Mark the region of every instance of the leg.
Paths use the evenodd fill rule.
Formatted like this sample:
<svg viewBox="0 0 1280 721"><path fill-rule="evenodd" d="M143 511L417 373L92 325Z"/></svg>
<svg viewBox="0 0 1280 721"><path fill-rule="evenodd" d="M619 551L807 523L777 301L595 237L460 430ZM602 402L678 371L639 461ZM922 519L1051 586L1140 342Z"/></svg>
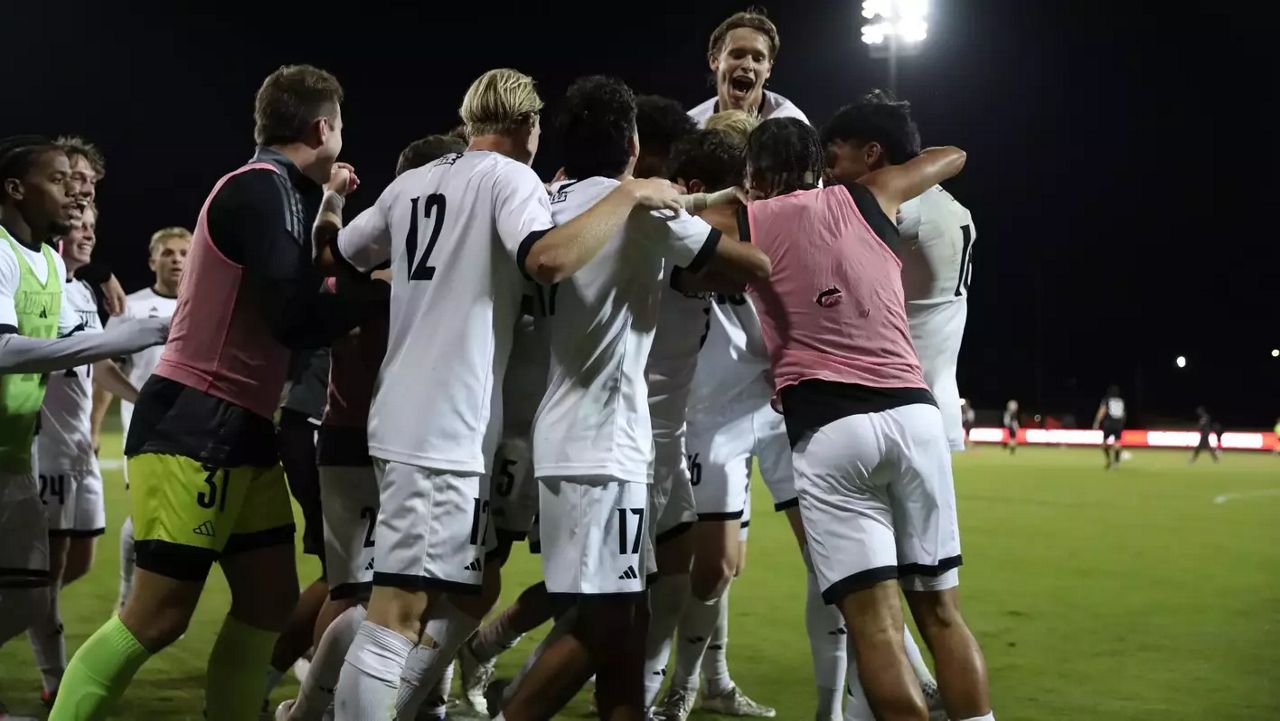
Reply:
<svg viewBox="0 0 1280 721"><path fill-rule="evenodd" d="M288 619L273 648L267 669L268 682L265 693L268 697L274 688L293 665L313 646L315 633L321 611L326 604L328 593L328 585L323 577L312 582L299 596L298 603L289 615Z"/></svg>
<svg viewBox="0 0 1280 721"><path fill-rule="evenodd" d="M991 710L988 688L987 671L982 652L960 613L957 588L952 587L941 591L925 591L905 590L905 596L922 635L937 664L939 688L949 717L959 719L977 718L988 714Z"/></svg>
<svg viewBox="0 0 1280 721"><path fill-rule="evenodd" d="M50 703L58 689L67 664L60 608L61 589L64 584L68 554L73 539L63 531L50 533L49 541L50 555L49 567L50 577L48 586L44 588L45 598L40 615L35 618L27 631L37 665L41 672L43 685L42 698Z"/></svg>
<svg viewBox="0 0 1280 721"><path fill-rule="evenodd" d="M653 705L665 677L674 633L689 595L689 570L693 554L692 535L687 529L673 537L663 538L660 533L656 553L658 577L649 590L651 614L646 644L645 692L645 706Z"/></svg>
<svg viewBox="0 0 1280 721"><path fill-rule="evenodd" d="M120 579L117 609L122 609L131 589L135 567L135 553L133 523L133 519L131 515L125 519L120 532Z"/></svg>
<svg viewBox="0 0 1280 721"><path fill-rule="evenodd" d="M497 656L515 645L524 634L545 623L552 618L552 607L544 583L540 582L525 589L510 606L478 630L461 648L459 657L462 685L465 700L475 711L487 713L489 706L486 693L495 673Z"/></svg>
<svg viewBox="0 0 1280 721"><path fill-rule="evenodd" d="M97 536L81 537L72 537L68 546L62 582L63 588L84 577L91 569L96 554Z"/></svg>
<svg viewBox="0 0 1280 721"><path fill-rule="evenodd" d="M351 599L346 601L332 602L326 605L326 610L346 606L325 630L317 642L311 668L300 686L298 698L293 702L285 702L284 708L288 708L286 721L319 721L334 701L334 690L338 683L345 656L350 648L365 617L365 608Z"/></svg>
<svg viewBox="0 0 1280 721"><path fill-rule="evenodd" d="M877 582L871 587L850 592L841 600L839 605L850 633L852 666L856 666L858 680L877 719L884 721L927 721L928 711L917 680L906 659L902 633L903 621L899 596L899 587L895 580Z"/></svg>
<svg viewBox="0 0 1280 721"><path fill-rule="evenodd" d="M379 721L392 718L399 686L399 679L410 651L421 635L421 620L429 605L427 592L375 585L365 621L361 624L345 658L335 695L336 718L345 721Z"/></svg>

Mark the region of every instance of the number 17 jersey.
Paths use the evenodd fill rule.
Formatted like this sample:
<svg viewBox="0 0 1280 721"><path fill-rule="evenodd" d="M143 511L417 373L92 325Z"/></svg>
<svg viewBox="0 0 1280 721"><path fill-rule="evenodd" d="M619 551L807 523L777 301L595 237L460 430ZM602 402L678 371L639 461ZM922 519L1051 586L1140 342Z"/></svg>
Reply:
<svg viewBox="0 0 1280 721"><path fill-rule="evenodd" d="M389 260L392 274L388 346L374 392L368 427L370 455L384 460L459 473L488 473L502 426L501 391L523 288L522 262L530 246L553 225L546 189L530 167L502 155L483 150L450 155L399 176L381 195L374 207L359 216L339 234L338 250L355 268L366 272Z"/></svg>
<svg viewBox="0 0 1280 721"><path fill-rule="evenodd" d="M970 212L939 185L900 206L898 221L901 243L897 251L902 263L902 277L910 332L925 379L939 405L950 447L954 450L964 449L964 436L956 371L967 315L967 298L976 230Z"/></svg>

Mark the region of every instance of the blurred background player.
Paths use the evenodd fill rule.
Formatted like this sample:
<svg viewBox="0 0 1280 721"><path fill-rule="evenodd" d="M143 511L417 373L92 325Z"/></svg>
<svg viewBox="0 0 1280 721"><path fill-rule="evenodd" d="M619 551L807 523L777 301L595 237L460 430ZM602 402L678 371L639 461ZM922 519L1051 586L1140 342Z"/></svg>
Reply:
<svg viewBox="0 0 1280 721"><path fill-rule="evenodd" d="M1121 440L1126 418L1125 402L1120 396L1120 391L1117 385L1110 385L1100 404L1094 419L1092 428L1103 430L1103 450L1106 461L1105 468L1109 469L1120 464L1122 452Z"/></svg>
<svg viewBox="0 0 1280 721"><path fill-rule="evenodd" d="M1218 431L1217 446L1221 443L1220 429L1216 425L1204 406L1200 406L1196 408L1197 420L1197 428L1200 435L1198 443L1188 463L1195 463L1202 451L1208 451L1215 464L1219 462L1219 451L1215 444L1213 436Z"/></svg>
<svg viewBox="0 0 1280 721"><path fill-rule="evenodd" d="M49 602L43 615L34 623L28 633L43 680L42 700L49 706L56 694L67 662L59 602L62 588L87 575L93 561L97 537L104 533L106 520L101 476L92 434L91 410L94 385L105 388L130 401L137 399L137 389L110 359L49 375L37 434L40 489L49 524L50 562ZM80 333L101 333L103 329L98 301L90 284L74 279L75 270L89 262L95 245L97 214L95 206L90 205L82 211L81 219L61 241L61 255L67 270L62 301L80 318Z"/></svg>
<svg viewBox="0 0 1280 721"><path fill-rule="evenodd" d="M991 720L984 660L959 614L956 570L961 561L949 448L937 405L924 380L909 334L899 262L891 249L899 240L894 219L899 205L961 170L965 154L954 148L930 149L900 166L889 166L853 182L816 189L824 170L825 151L812 127L792 118L762 122L748 141L748 187L755 200L739 216L742 236L765 251L775 263L770 280L749 287L759 306L778 401L785 411L808 547L827 602L840 607L851 639L849 692L861 685L866 697L849 698L848 718L910 719L926 721L929 711L905 653L900 593L905 591L914 616L938 664L941 692L949 718Z"/></svg>
<svg viewBox="0 0 1280 721"><path fill-rule="evenodd" d="M107 326L139 318L171 319L177 304L177 293L191 244L191 231L180 227L167 227L153 233L148 244L148 266L154 275L153 285L127 295L124 312L120 317L108 319ZM135 560L132 515L125 519L120 531L120 586L116 609L122 609L132 583ZM154 346L116 360L134 387L141 388L152 373L161 357L163 346ZM93 411L93 431L94 447L98 449L102 424L113 396L111 392L100 385L95 385ZM127 438L134 406L133 402L121 398L119 409L123 437ZM128 487L127 465L124 484Z"/></svg>
<svg viewBox="0 0 1280 721"><path fill-rule="evenodd" d="M1006 443L1006 448L1011 455L1015 453L1018 446L1018 432L1020 428L1019 413L1019 406L1018 401L1010 399L1007 404L1002 419L1003 427L1009 437Z"/></svg>
<svg viewBox="0 0 1280 721"><path fill-rule="evenodd" d="M969 401L961 397L960 402L962 423L966 441L969 433L975 425L976 421L976 412Z"/></svg>
<svg viewBox="0 0 1280 721"><path fill-rule="evenodd" d="M713 32L709 41L707 58L718 94L690 110L689 114L701 128L713 114L728 110L744 110L762 120L777 117L792 117L808 122L807 118L792 102L778 94L764 89L776 62L780 44L779 33L774 23L760 11L754 9L734 14L721 23Z"/></svg>
<svg viewBox="0 0 1280 721"><path fill-rule="evenodd" d="M372 585L375 529L379 506L377 481L368 449L367 431L369 410L379 370L386 351L389 316L389 303L362 321L358 329L334 341L331 351L327 396L316 444L319 488L323 518L324 563L328 598L316 621L313 657L308 671L301 680L297 700L286 700L274 713L280 721L319 721L330 710L343 661L364 615ZM465 142L450 136L430 136L406 146L397 163L396 176L433 161L446 154L465 151Z"/></svg>

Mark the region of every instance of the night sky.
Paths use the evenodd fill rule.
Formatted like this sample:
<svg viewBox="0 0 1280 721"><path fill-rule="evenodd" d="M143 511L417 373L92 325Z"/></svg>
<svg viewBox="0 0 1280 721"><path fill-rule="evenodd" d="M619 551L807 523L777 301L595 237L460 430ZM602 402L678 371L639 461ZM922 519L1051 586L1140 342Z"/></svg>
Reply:
<svg viewBox="0 0 1280 721"><path fill-rule="evenodd" d="M1201 402L1230 427L1271 427L1280 411L1280 316L1280 258L1275 218L1277 150L1269 134L1277 80L1265 22L1243 9L1175 12L1168 3L934 0L929 37L920 55L900 60L898 95L912 102L926 144L955 144L969 151L967 168L947 186L973 213L979 236L959 385L981 411L1017 397L1029 413L1073 414L1086 425L1108 383L1120 383L1134 424L1188 424ZM108 175L99 188L99 250L130 291L147 285L146 242L153 229L192 224L212 183L252 155L252 95L265 75L281 64L306 61L334 72L346 88L344 160L354 163L365 185L350 204L361 209L390 181L398 150L415 138L452 127L466 86L485 69L509 65L535 76L551 111L573 77L593 73L616 74L639 92L668 95L690 107L713 94L704 46L717 23L747 2L636 2L625 24L615 16L627 3L406 3L348 2L335 14L316 3L263 2L240 13L226 3L176 3L160 9L125 2L9 3L4 12L5 92L0 134L81 132L107 153ZM861 20L855 0L766 2L783 38L770 88L790 98L820 125L841 105L887 80L885 61L872 59L858 39ZM548 179L559 165L555 129L547 126L535 168Z"/></svg>

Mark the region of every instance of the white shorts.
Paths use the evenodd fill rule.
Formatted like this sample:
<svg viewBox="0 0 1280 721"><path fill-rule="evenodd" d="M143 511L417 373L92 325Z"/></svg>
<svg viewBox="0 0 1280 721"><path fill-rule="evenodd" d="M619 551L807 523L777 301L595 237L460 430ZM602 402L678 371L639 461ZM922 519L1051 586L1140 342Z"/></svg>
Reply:
<svg viewBox="0 0 1280 721"><path fill-rule="evenodd" d="M375 537L380 503L378 481L373 466L337 466L319 465L318 469L322 512L324 528L325 570L331 600L367 597L371 590L375 565Z"/></svg>
<svg viewBox="0 0 1280 721"><path fill-rule="evenodd" d="M912 404L881 412L847 416L823 426L795 447L795 466L801 513L810 552L825 602L835 604L851 591L861 590L884 580L897 579L907 590L940 590L956 586L961 558L950 453L938 408L925 404Z"/></svg>
<svg viewBox="0 0 1280 721"><path fill-rule="evenodd" d="M490 513L498 539L502 541L519 541L528 536L534 524L534 519L538 512L538 486L534 478L530 445L526 438L504 438L499 444L494 461Z"/></svg>
<svg viewBox="0 0 1280 721"><path fill-rule="evenodd" d="M793 507L797 503L791 453L783 418L771 407L767 390L752 386L739 397L719 406L690 414L688 422L688 460L699 519L705 521L742 519L745 511L753 458L758 460L761 473L772 496L777 510Z"/></svg>
<svg viewBox="0 0 1280 721"><path fill-rule="evenodd" d="M648 484L624 481L603 476L540 477L539 525L545 583L549 593L576 596L642 594L646 587L646 575L657 570L649 542L648 509Z"/></svg>
<svg viewBox="0 0 1280 721"><path fill-rule="evenodd" d="M650 487L650 511L653 540L655 545L680 535L697 519L696 505L693 494L686 452L685 429L681 428L673 433L654 432L655 455L653 483Z"/></svg>
<svg viewBox="0 0 1280 721"><path fill-rule="evenodd" d="M38 482L34 474L5 474L0 474L0 540L0 588L15 588L48 586L49 545L46 513L40 499Z"/></svg>
<svg viewBox="0 0 1280 721"><path fill-rule="evenodd" d="M409 465L375 458L374 467L378 478L380 507L375 535L376 552L373 580L374 586L390 586L414 590L443 590L453 592L478 593L481 586L486 552L497 545L489 521L489 478L481 474L463 474Z"/></svg>
<svg viewBox="0 0 1280 721"><path fill-rule="evenodd" d="M47 517L50 535L73 537L97 537L105 532L105 509L101 475L95 463L92 469L74 471L42 470L39 476L40 499Z"/></svg>

